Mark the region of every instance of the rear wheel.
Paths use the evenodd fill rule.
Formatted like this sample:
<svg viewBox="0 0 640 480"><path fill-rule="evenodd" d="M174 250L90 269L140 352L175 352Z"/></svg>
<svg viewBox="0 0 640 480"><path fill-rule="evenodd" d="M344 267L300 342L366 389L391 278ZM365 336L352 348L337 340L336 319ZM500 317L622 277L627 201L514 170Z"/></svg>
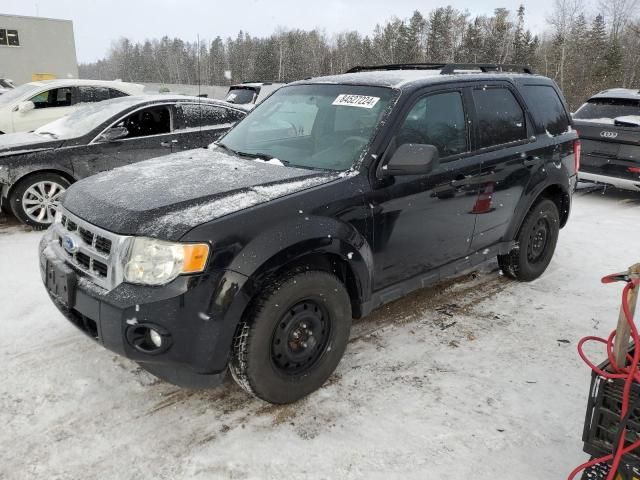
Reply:
<svg viewBox="0 0 640 480"><path fill-rule="evenodd" d="M548 266L553 256L558 238L560 221L558 209L555 203L548 199L542 199L533 206L526 217L516 239L517 245L509 254L498 256L498 262L504 274L512 278L522 281L531 281L542 275Z"/></svg>
<svg viewBox="0 0 640 480"><path fill-rule="evenodd" d="M342 357L348 341L351 323L351 308L349 296L342 282L332 274L319 271L297 271L286 275L262 293L238 328L234 342L230 371L237 383L249 393L270 403L283 404L294 402L320 388L334 371Z"/></svg>
<svg viewBox="0 0 640 480"><path fill-rule="evenodd" d="M62 195L71 184L67 179L58 174L46 172L31 175L18 182L12 190L9 199L11 209L15 216L23 223L39 230L47 228L52 224Z"/></svg>

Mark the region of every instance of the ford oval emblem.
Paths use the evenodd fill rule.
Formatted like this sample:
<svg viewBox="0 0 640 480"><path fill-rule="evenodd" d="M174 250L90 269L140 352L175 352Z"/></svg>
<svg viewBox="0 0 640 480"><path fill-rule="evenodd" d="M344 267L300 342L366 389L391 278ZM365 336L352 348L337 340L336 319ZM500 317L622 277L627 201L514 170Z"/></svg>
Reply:
<svg viewBox="0 0 640 480"><path fill-rule="evenodd" d="M65 235L62 239L61 243L64 250L68 252L70 254L75 254L79 249L79 245L75 238L69 235Z"/></svg>
<svg viewBox="0 0 640 480"><path fill-rule="evenodd" d="M606 138L615 138L619 135L618 134L617 132L607 131L602 131L600 134L601 137Z"/></svg>

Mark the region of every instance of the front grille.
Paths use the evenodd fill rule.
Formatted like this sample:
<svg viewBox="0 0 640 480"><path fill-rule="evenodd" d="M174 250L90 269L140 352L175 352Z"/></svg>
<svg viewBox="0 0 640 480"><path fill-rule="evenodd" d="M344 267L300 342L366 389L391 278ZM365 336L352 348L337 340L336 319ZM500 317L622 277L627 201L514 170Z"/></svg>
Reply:
<svg viewBox="0 0 640 480"><path fill-rule="evenodd" d="M89 275L96 284L108 290L112 289L122 281L122 275L121 268L115 260L117 256L113 254L127 247L126 243L129 237L118 235L99 228L73 215L64 209L59 223L55 223L53 228L56 242L56 247L62 256L66 258L68 262L79 270ZM71 237L66 240L69 244L65 245L65 236Z"/></svg>

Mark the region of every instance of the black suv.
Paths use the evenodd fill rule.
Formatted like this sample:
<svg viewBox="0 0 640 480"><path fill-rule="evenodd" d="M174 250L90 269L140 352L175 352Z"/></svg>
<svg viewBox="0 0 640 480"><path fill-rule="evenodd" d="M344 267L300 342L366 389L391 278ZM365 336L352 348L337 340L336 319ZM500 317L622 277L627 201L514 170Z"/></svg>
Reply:
<svg viewBox="0 0 640 480"><path fill-rule="evenodd" d="M286 86L271 95L214 146L127 166L77 182L66 191L57 219L42 241L40 251L41 276L55 304L71 322L109 349L134 360L156 376L185 387L219 386L228 367L239 384L251 394L273 403L290 403L318 389L337 367L347 344L352 318L363 317L377 307L496 257L506 275L527 282L543 274L554 252L560 228L567 222L575 183L578 140L562 95L552 80L510 67L423 64L358 68L347 74L300 81Z"/></svg>
<svg viewBox="0 0 640 480"><path fill-rule="evenodd" d="M574 123L582 141L582 162L579 173L580 180L605 184L629 190L640 191L640 90L620 89L608 89L593 96L574 113Z"/></svg>

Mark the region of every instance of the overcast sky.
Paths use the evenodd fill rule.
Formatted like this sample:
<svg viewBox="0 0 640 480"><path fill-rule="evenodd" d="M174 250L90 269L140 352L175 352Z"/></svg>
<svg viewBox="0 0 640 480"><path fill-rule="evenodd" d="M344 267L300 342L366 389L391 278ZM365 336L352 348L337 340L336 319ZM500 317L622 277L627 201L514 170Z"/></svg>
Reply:
<svg viewBox="0 0 640 480"><path fill-rule="evenodd" d="M429 0L223 0L1 0L0 13L41 16L73 20L78 58L82 62L92 61L103 57L114 39L124 36L137 41L167 35L195 41L198 34L204 39L233 36L241 29L255 36L269 35L278 27L311 29L317 27L323 29L329 34L349 29L355 29L365 34L370 33L375 25L393 16L406 19L416 8L425 14L433 8L449 4L461 10L468 9L472 15L489 14L497 7L505 7L515 11L521 3L525 5L528 27L538 34L545 28L544 20L552 6L554 0L480 0L472 1L452 0L443 2Z"/></svg>

